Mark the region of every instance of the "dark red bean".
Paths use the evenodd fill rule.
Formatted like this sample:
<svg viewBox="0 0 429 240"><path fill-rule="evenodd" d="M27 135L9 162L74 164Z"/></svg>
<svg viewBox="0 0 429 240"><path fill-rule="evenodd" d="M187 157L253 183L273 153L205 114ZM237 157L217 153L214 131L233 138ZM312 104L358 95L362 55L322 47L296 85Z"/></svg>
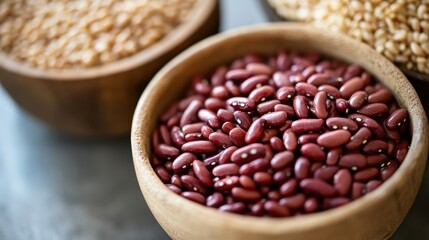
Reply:
<svg viewBox="0 0 429 240"><path fill-rule="evenodd" d="M348 66L345 71L343 75L344 80L348 80L353 78L354 77L358 76L362 73L363 69L360 66L353 64L349 66Z"/></svg>
<svg viewBox="0 0 429 240"><path fill-rule="evenodd" d="M351 197L353 200L358 198L366 194L366 185L364 183L354 182L352 186L351 195Z"/></svg>
<svg viewBox="0 0 429 240"><path fill-rule="evenodd" d="M193 100L186 109L183 113L182 117L180 119L180 126L182 127L193 122L196 119L198 111L202 108L203 108L203 104L202 101L198 100Z"/></svg>
<svg viewBox="0 0 429 240"><path fill-rule="evenodd" d="M281 101L288 101L293 99L296 92L296 89L294 87L290 86L285 86L280 88L279 88L276 93L276 98Z"/></svg>
<svg viewBox="0 0 429 240"><path fill-rule="evenodd" d="M170 132L167 126L165 125L161 125L159 128L160 135L163 142L168 145L172 145L173 143L171 137Z"/></svg>
<svg viewBox="0 0 429 240"><path fill-rule="evenodd" d="M234 113L234 117L237 123L242 129L247 131L251 125L252 123L252 121L250 117L246 113L239 111L235 111Z"/></svg>
<svg viewBox="0 0 429 240"><path fill-rule="evenodd" d="M206 206L214 208L217 208L221 206L225 202L224 198L222 194L218 192L214 192L214 193L207 197L206 204Z"/></svg>
<svg viewBox="0 0 429 240"><path fill-rule="evenodd" d="M292 168L285 168L287 169L280 170L274 173L273 178L275 183L280 184L281 184L288 180L292 176L292 172L293 172Z"/></svg>
<svg viewBox="0 0 429 240"><path fill-rule="evenodd" d="M298 143L296 135L292 130L293 129L289 129L285 131L283 135L284 147L285 145L286 150L292 151L292 152L296 150L297 148Z"/></svg>
<svg viewBox="0 0 429 240"><path fill-rule="evenodd" d="M303 206L305 202L306 198L304 194L303 193L299 193L294 195L280 199L279 204L285 207L287 207L291 209L301 209Z"/></svg>
<svg viewBox="0 0 429 240"><path fill-rule="evenodd" d="M227 177L220 180L214 183L214 189L220 191L224 191L229 190L238 185L239 183L239 177L235 176L230 176L232 177Z"/></svg>
<svg viewBox="0 0 429 240"><path fill-rule="evenodd" d="M366 156L362 154L358 153L350 153L342 156L339 161L339 166L341 167L348 168L352 170L356 170L364 168L366 165Z"/></svg>
<svg viewBox="0 0 429 240"><path fill-rule="evenodd" d="M259 74L270 75L274 72L273 71L268 65L261 63L250 63L246 65L246 70L252 74L255 75Z"/></svg>
<svg viewBox="0 0 429 240"><path fill-rule="evenodd" d="M234 163L241 164L247 163L256 159L265 157L266 151L266 149L264 145L259 143L255 143L243 147L238 149L233 153L231 157L231 161Z"/></svg>
<svg viewBox="0 0 429 240"><path fill-rule="evenodd" d="M188 124L182 127L182 131L185 135L191 133L200 133L201 131L202 126L204 126L204 123L200 123L202 122L198 123Z"/></svg>
<svg viewBox="0 0 429 240"><path fill-rule="evenodd" d="M327 148L336 148L341 146L345 144L350 141L351 135L349 131L343 130L334 130L336 131L326 132L318 137L317 139L317 143L321 146Z"/></svg>
<svg viewBox="0 0 429 240"><path fill-rule="evenodd" d="M243 201L256 201L260 199L261 199L262 196L261 193L255 190L250 190L238 187L234 187L231 191L233 197L238 200Z"/></svg>
<svg viewBox="0 0 429 240"><path fill-rule="evenodd" d="M222 148L227 148L233 145L233 143L229 136L223 133L215 132L209 135L209 140L218 146Z"/></svg>
<svg viewBox="0 0 429 240"><path fill-rule="evenodd" d="M210 172L208 171L203 162L202 162L198 160L194 160L192 165L193 167L194 172L196 176L202 183L208 187L214 186L213 185L213 183Z"/></svg>
<svg viewBox="0 0 429 240"><path fill-rule="evenodd" d="M224 164L216 166L212 171L212 174L217 177L223 177L227 176L238 175L239 171L239 167L237 164L233 163L226 163L228 164Z"/></svg>
<svg viewBox="0 0 429 240"><path fill-rule="evenodd" d="M231 161L231 157L232 155L238 148L234 146L230 146L232 147L229 147L220 153L219 164L223 164L230 163Z"/></svg>
<svg viewBox="0 0 429 240"><path fill-rule="evenodd" d="M209 141L201 140L197 141L188 142L182 145L181 150L185 152L198 153L205 154L212 153L216 152L217 148L215 144Z"/></svg>
<svg viewBox="0 0 429 240"><path fill-rule="evenodd" d="M244 112L251 111L256 107L255 102L247 98L241 97L232 97L234 98L229 98L227 101L228 105L232 106L235 110L246 111Z"/></svg>
<svg viewBox="0 0 429 240"><path fill-rule="evenodd" d="M301 119L293 122L291 126L292 131L299 134L311 132L316 132L321 131L324 125L324 121L321 119Z"/></svg>
<svg viewBox="0 0 429 240"><path fill-rule="evenodd" d="M285 147L282 140L278 137L276 136L271 138L270 139L270 145L273 150L273 151L277 152L281 152L285 150Z"/></svg>
<svg viewBox="0 0 429 240"><path fill-rule="evenodd" d="M303 96L295 96L293 99L293 105L295 113L295 115L299 118L308 118L310 114L309 107L307 104L307 101L305 97Z"/></svg>
<svg viewBox="0 0 429 240"><path fill-rule="evenodd" d="M338 197L334 198L325 198L323 202L323 205L325 209L329 209L337 207L342 206L349 203L351 200L349 198L343 197Z"/></svg>
<svg viewBox="0 0 429 240"><path fill-rule="evenodd" d="M287 115L286 112L280 111L282 112L275 112L266 114L261 117L264 121L265 119L265 125L271 127L278 127L284 124L287 119Z"/></svg>
<svg viewBox="0 0 429 240"><path fill-rule="evenodd" d="M307 97L314 97L317 93L318 92L317 87L311 84L303 82L300 82L295 85L295 89L296 88L298 94L303 95Z"/></svg>
<svg viewBox="0 0 429 240"><path fill-rule="evenodd" d="M160 178L163 183L168 183L170 181L171 177L170 173L162 166L159 166L155 168L155 172L159 178Z"/></svg>
<svg viewBox="0 0 429 240"><path fill-rule="evenodd" d="M319 204L316 198L312 197L310 198L309 198L305 201L304 206L304 211L308 213L316 212L318 209L319 208Z"/></svg>
<svg viewBox="0 0 429 240"><path fill-rule="evenodd" d="M277 136L279 132L280 131L274 128L266 128L268 129L264 129L263 135L261 141L261 142L266 143L268 143L272 137Z"/></svg>
<svg viewBox="0 0 429 240"><path fill-rule="evenodd" d="M293 118L295 115L294 109L290 106L282 104L278 104L274 106L274 111L279 112L277 111L282 111L286 113L288 117L289 118Z"/></svg>
<svg viewBox="0 0 429 240"><path fill-rule="evenodd" d="M394 157L397 162L402 163L404 160L408 151L408 141L404 139L396 146L396 147L394 151Z"/></svg>
<svg viewBox="0 0 429 240"><path fill-rule="evenodd" d="M392 100L392 96L388 90L386 89L381 89L373 93L368 96L368 103L387 103L391 101Z"/></svg>
<svg viewBox="0 0 429 240"><path fill-rule="evenodd" d="M164 144L158 144L160 145L154 146L155 151L154 151L156 156L160 158L167 159L173 159L179 156L180 152L177 148Z"/></svg>
<svg viewBox="0 0 429 240"><path fill-rule="evenodd" d="M289 209L282 206L278 203L279 202L269 200L264 203L264 208L267 213L271 216L276 217L283 217L288 216L291 214Z"/></svg>
<svg viewBox="0 0 429 240"><path fill-rule="evenodd" d="M318 89L319 92L325 92L327 96L328 99L334 100L338 98L341 98L341 94L339 90L335 87L330 85L321 85Z"/></svg>
<svg viewBox="0 0 429 240"><path fill-rule="evenodd" d="M352 185L353 178L349 170L345 169L340 169L334 176L334 187L337 192L340 196L345 196L350 192Z"/></svg>
<svg viewBox="0 0 429 240"><path fill-rule="evenodd" d="M373 103L362 106L359 110L358 108L357 113L373 118L374 117L378 117L382 116L388 112L388 108L386 104L382 103Z"/></svg>
<svg viewBox="0 0 429 240"><path fill-rule="evenodd" d="M205 198L202 194L195 192L186 191L181 193L181 196L187 199L203 205L207 204L206 203L206 199Z"/></svg>
<svg viewBox="0 0 429 240"><path fill-rule="evenodd" d="M386 126L390 129L394 129L401 126L407 119L408 115L408 111L404 109L400 109L396 110L392 113L390 115L387 120L387 122Z"/></svg>
<svg viewBox="0 0 429 240"><path fill-rule="evenodd" d="M225 80L225 76L228 70L229 69L225 66L219 66L214 72L210 79L211 85L216 86L220 86L224 84Z"/></svg>
<svg viewBox="0 0 429 240"><path fill-rule="evenodd" d="M210 134L214 132L213 129L208 126L204 126L201 128L201 132L203 136L207 139L208 139Z"/></svg>
<svg viewBox="0 0 429 240"><path fill-rule="evenodd" d="M239 177L239 180L240 184L243 188L250 189L255 189L256 187L256 185L252 178L248 176L244 175L243 175Z"/></svg>
<svg viewBox="0 0 429 240"><path fill-rule="evenodd" d="M234 116L233 113L224 109L219 109L216 114L219 119L224 122L230 121L231 122L235 121L234 120Z"/></svg>
<svg viewBox="0 0 429 240"><path fill-rule="evenodd" d="M379 174L379 170L377 168L371 167L373 168L369 168L362 170L361 170L355 173L354 176L355 181L363 182L367 182L371 180L376 179Z"/></svg>
<svg viewBox="0 0 429 240"><path fill-rule="evenodd" d="M200 120L207 123L207 125L213 128L219 128L221 125L221 123L219 119L215 113L209 110L205 109L201 109L198 113L198 118L199 116Z"/></svg>
<svg viewBox="0 0 429 240"><path fill-rule="evenodd" d="M345 99L341 98L337 98L336 100L335 98L335 104L336 108L338 111L339 112L343 114L348 114L350 112L350 108L349 101L348 103Z"/></svg>
<svg viewBox="0 0 429 240"><path fill-rule="evenodd" d="M355 77L347 81L342 85L340 89L339 89L341 93L343 98L348 99L350 98L352 94L364 88L365 86L365 82L359 77Z"/></svg>
<svg viewBox="0 0 429 240"><path fill-rule="evenodd" d="M314 173L314 177L320 179L327 181L331 181L334 177L334 176L339 170L339 168L335 166L326 166L328 167L324 167L317 169Z"/></svg>
<svg viewBox="0 0 429 240"><path fill-rule="evenodd" d="M298 180L294 178L292 178L281 185L280 190L281 195L286 196L290 196L295 193L298 187Z"/></svg>
<svg viewBox="0 0 429 240"><path fill-rule="evenodd" d="M203 195L208 195L209 191L198 179L192 176L188 175L183 175L182 177L181 175L181 180L185 188L186 188L190 191L198 192L202 194Z"/></svg>
<svg viewBox="0 0 429 240"><path fill-rule="evenodd" d="M173 143L176 147L181 148L181 147L186 141L184 133L182 132L178 126L174 126L171 130L170 135ZM154 146L156 146L155 144Z"/></svg>
<svg viewBox="0 0 429 240"><path fill-rule="evenodd" d="M292 86L292 85L289 81L287 77L283 72L278 71L274 73L272 79L273 77L273 81L276 87L279 88L286 86Z"/></svg>
<svg viewBox="0 0 429 240"><path fill-rule="evenodd" d="M334 130L340 129L347 130L354 132L358 130L358 126L353 120L345 118L339 117L331 117L326 120L326 124L329 129Z"/></svg>
<svg viewBox="0 0 429 240"><path fill-rule="evenodd" d="M294 153L290 151L284 151L274 155L270 162L271 166L274 170L279 170L284 168L292 164L294 160Z"/></svg>
<svg viewBox="0 0 429 240"><path fill-rule="evenodd" d="M266 170L266 169L269 165L269 160L263 158L259 158L241 166L239 172L240 175L251 175L257 172Z"/></svg>
<svg viewBox="0 0 429 240"><path fill-rule="evenodd" d="M172 103L162 115L161 114L160 121L162 122L166 122L172 117L179 111L179 107L177 103L173 104Z"/></svg>
<svg viewBox="0 0 429 240"><path fill-rule="evenodd" d="M258 172L254 174L253 178L255 183L256 183L260 185L268 185L272 183L273 181L273 176L270 174L266 172Z"/></svg>
<svg viewBox="0 0 429 240"><path fill-rule="evenodd" d="M362 107L366 102L368 98L368 94L364 91L356 91L358 92L353 93L349 100L349 105L351 109L356 110Z"/></svg>
<svg viewBox="0 0 429 240"><path fill-rule="evenodd" d="M237 128L237 125L235 123L231 122L225 122L222 126L221 128L223 133L224 133L229 135L230 131L231 131L235 128Z"/></svg>
<svg viewBox="0 0 429 240"><path fill-rule="evenodd" d="M173 161L172 168L174 172L181 172L186 170L190 168L192 163L197 159L195 155L191 153L185 152L180 155Z"/></svg>
<svg viewBox="0 0 429 240"><path fill-rule="evenodd" d="M224 100L228 98L229 96L229 94L228 89L224 86L217 86L213 88L211 92L211 97L220 99Z"/></svg>
<svg viewBox="0 0 429 240"><path fill-rule="evenodd" d="M266 85L255 89L249 94L248 99L254 102L254 103L258 103L263 102L267 100L273 96L275 92L274 88Z"/></svg>
<svg viewBox="0 0 429 240"><path fill-rule="evenodd" d="M323 161L326 159L326 155L319 145L312 143L306 143L308 144L304 144L300 149L301 154L311 160L316 161Z"/></svg>
<svg viewBox="0 0 429 240"><path fill-rule="evenodd" d="M271 112L276 111L274 110L276 105L280 104L280 101L278 100L271 100L269 101L263 102L258 104L256 107L257 112L261 115ZM293 109L292 110L293 112Z"/></svg>
<svg viewBox="0 0 429 240"><path fill-rule="evenodd" d="M373 180L369 181L366 185L366 192L371 192L377 188L382 184L382 182L378 180Z"/></svg>
<svg viewBox="0 0 429 240"><path fill-rule="evenodd" d="M359 148L368 142L368 140L372 137L372 133L371 132L368 128L364 127L362 127L350 138L350 142L346 144L346 149L350 150L354 150Z"/></svg>
<svg viewBox="0 0 429 240"><path fill-rule="evenodd" d="M304 179L300 182L300 186L303 191L307 193L322 197L330 197L334 196L336 192L334 187L327 183L321 180L315 179Z"/></svg>
<svg viewBox="0 0 429 240"><path fill-rule="evenodd" d="M258 202L250 206L250 214L254 216L262 216L264 213L264 202Z"/></svg>
<svg viewBox="0 0 429 240"><path fill-rule="evenodd" d="M180 194L182 191L180 188L172 184L166 184L167 187L172 191L177 194Z"/></svg>
<svg viewBox="0 0 429 240"><path fill-rule="evenodd" d="M327 154L326 163L327 165L332 166L337 165L338 162L341 156L342 152L342 148L334 148L336 149L331 149Z"/></svg>
<svg viewBox="0 0 429 240"><path fill-rule="evenodd" d="M326 106L327 96L325 92L319 92L315 95L314 100L315 115L319 118L322 119L326 119L328 116L328 111Z"/></svg>
<svg viewBox="0 0 429 240"><path fill-rule="evenodd" d="M225 212L238 213L242 213L246 210L246 206L245 204L241 202L236 202L238 203L233 203L225 204L219 207L219 210Z"/></svg>
<svg viewBox="0 0 429 240"><path fill-rule="evenodd" d="M375 154L373 155L368 155L367 158L367 165L370 167L378 167L387 161L387 158L385 154Z"/></svg>
<svg viewBox="0 0 429 240"><path fill-rule="evenodd" d="M246 132L243 129L239 128L234 128L229 132L229 136L231 140L233 143L234 144L239 147L243 147L246 144L245 141Z"/></svg>
<svg viewBox="0 0 429 240"><path fill-rule="evenodd" d="M253 91L253 90L262 86L268 83L269 78L268 75L255 75L245 80L240 86L240 91L244 94L248 94Z"/></svg>
<svg viewBox="0 0 429 240"><path fill-rule="evenodd" d="M259 141L263 136L264 132L264 125L266 121L264 119L260 118L258 119L252 123L247 132L245 136L245 142L248 144L254 143Z"/></svg>
<svg viewBox="0 0 429 240"><path fill-rule="evenodd" d="M294 166L294 173L296 178L298 179L302 179L310 177L311 173L311 168L310 170L311 165L309 160L307 158L303 157L299 157L296 161L295 165Z"/></svg>
<svg viewBox="0 0 429 240"><path fill-rule="evenodd" d="M393 174L398 168L398 163L396 161L392 160L392 161L386 163L384 167L381 168L381 179L383 182L390 178Z"/></svg>
<svg viewBox="0 0 429 240"><path fill-rule="evenodd" d="M372 154L386 152L387 150L387 144L385 141L379 140L371 140L362 148L363 152L364 152L368 154Z"/></svg>
<svg viewBox="0 0 429 240"><path fill-rule="evenodd" d="M189 142L191 141L204 140L204 136L200 133L190 133L185 135L185 140Z"/></svg>
<svg viewBox="0 0 429 240"><path fill-rule="evenodd" d="M370 128L368 129L372 130L376 129L381 126L373 119L363 115L359 114L352 114L347 117L352 120L357 124L360 126Z"/></svg>
<svg viewBox="0 0 429 240"><path fill-rule="evenodd" d="M231 70L230 69L227 73L226 71L226 76L225 74L226 79L236 81L242 81L250 77L251 75L252 74L248 71L243 69L235 69Z"/></svg>

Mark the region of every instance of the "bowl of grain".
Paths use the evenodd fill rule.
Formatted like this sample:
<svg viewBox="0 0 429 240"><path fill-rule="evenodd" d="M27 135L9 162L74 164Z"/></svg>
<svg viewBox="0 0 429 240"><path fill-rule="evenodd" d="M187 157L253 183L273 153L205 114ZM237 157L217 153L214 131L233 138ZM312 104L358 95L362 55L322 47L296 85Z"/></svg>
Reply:
<svg viewBox="0 0 429 240"><path fill-rule="evenodd" d="M381 2L371 1L341 0L327 1L323 0L313 1L278 0L262 0L265 5L270 5L280 18L296 21L300 21L307 22L319 28L327 29L334 32L342 32L373 47L377 51L396 64L409 77L429 82L429 3L422 1L407 2L401 1L387 1Z"/></svg>
<svg viewBox="0 0 429 240"><path fill-rule="evenodd" d="M218 2L214 0L206 1L197 0L175 1L109 1L91 2L77 1L58 1L32 3L11 1L1 1L0 6L0 79L3 86L20 107L42 122L64 133L80 136L112 136L125 134L129 132L133 112L139 96L150 79L168 60L195 42L217 32L219 21Z"/></svg>
<svg viewBox="0 0 429 240"><path fill-rule="evenodd" d="M398 68L371 48L344 35L331 33L302 24L290 23L278 23L238 29L209 38L195 45L172 60L156 75L140 98L133 120L131 140L134 164L140 187L147 203L158 222L173 239L386 239L393 234L409 210L421 183L428 150L428 125L426 116L416 92ZM171 90L170 86L174 81L176 88Z"/></svg>

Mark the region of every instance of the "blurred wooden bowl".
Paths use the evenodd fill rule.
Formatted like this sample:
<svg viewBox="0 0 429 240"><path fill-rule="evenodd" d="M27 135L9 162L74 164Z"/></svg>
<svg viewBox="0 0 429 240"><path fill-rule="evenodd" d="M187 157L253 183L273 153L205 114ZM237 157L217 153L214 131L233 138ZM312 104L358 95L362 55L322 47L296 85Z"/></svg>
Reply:
<svg viewBox="0 0 429 240"><path fill-rule="evenodd" d="M70 135L97 137L121 135L130 132L133 113L138 100L147 83L160 68L172 58L194 43L208 36L218 32L219 24L219 8L217 0L199 0L190 13L189 20L180 25L170 33L154 45L130 57L108 64L97 67L79 70L73 70L47 71L25 66L21 63L12 60L4 54L0 54L0 82L17 104L27 112L48 125Z"/></svg>
<svg viewBox="0 0 429 240"><path fill-rule="evenodd" d="M275 240L282 239L387 239L394 233L411 207L421 182L428 151L428 125L426 116L417 94L405 77L393 64L369 47L348 37L312 28L303 24L280 23L240 29L221 34L202 41L181 54L164 67L153 79L142 95L134 115L131 138L135 169L140 186L147 203L159 223L173 239L244 239L248 240L265 239ZM149 160L151 153L151 134L156 126L158 117L170 103L182 97L194 74L207 72L217 66L250 52L272 54L281 49L291 49L301 51L316 51L331 57L360 65L370 72L390 89L402 107L410 112L412 141L408 154L402 165L392 177L373 192L344 206L324 212L282 219L262 218L225 213L192 202L174 193L164 186L151 167ZM170 88L173 83L175 88Z"/></svg>

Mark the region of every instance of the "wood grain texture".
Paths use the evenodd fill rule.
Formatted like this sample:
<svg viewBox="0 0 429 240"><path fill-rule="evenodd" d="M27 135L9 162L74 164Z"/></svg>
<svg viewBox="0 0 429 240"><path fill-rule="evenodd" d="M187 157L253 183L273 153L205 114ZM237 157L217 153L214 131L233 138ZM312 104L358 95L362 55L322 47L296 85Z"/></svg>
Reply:
<svg viewBox="0 0 429 240"><path fill-rule="evenodd" d="M134 164L140 187L151 210L160 224L173 239L342 239L388 239L398 227L411 207L421 182L428 151L428 125L426 115L415 91L405 77L393 64L369 47L342 35L332 34L300 24L280 23L247 28L228 32L208 39L192 47L171 61L153 79L141 97L134 116L131 136ZM156 176L149 163L150 149L150 136L163 109L175 100L181 97L194 74L207 72L215 66L227 62L248 52L275 53L279 48L321 52L328 56L361 65L383 83L391 90L402 107L409 110L411 121L412 141L409 152L404 162L394 176L372 193L343 207L328 211L295 218L280 219L260 218L223 213L191 202L169 191ZM175 88L170 88L174 82Z"/></svg>
<svg viewBox="0 0 429 240"><path fill-rule="evenodd" d="M169 60L194 43L217 32L219 27L219 8L217 0L200 1L200 0L192 11L188 21L182 24L157 43L137 54L117 62L83 70L64 70L53 72L32 68L11 60L6 56L0 53L0 81L9 94L23 109L43 122L61 131L72 135L98 137L129 134L133 113L138 99L144 88L155 73Z"/></svg>

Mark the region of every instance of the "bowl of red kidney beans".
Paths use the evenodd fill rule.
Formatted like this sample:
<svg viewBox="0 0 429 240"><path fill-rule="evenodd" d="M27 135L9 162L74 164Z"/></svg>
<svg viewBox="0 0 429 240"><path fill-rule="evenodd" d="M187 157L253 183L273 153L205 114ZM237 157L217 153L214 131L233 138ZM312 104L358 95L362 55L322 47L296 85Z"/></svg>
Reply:
<svg viewBox="0 0 429 240"><path fill-rule="evenodd" d="M146 201L157 219L171 237L179 239L232 239L239 238L262 239L267 237L299 239L345 237L355 239L388 237L394 232L411 206L420 184L427 155L427 119L416 93L402 73L391 63L368 47L341 35L334 35L299 24L282 23L250 28L224 33L201 42L175 58L156 75L141 98L134 117L132 137L133 153L137 176Z"/></svg>

